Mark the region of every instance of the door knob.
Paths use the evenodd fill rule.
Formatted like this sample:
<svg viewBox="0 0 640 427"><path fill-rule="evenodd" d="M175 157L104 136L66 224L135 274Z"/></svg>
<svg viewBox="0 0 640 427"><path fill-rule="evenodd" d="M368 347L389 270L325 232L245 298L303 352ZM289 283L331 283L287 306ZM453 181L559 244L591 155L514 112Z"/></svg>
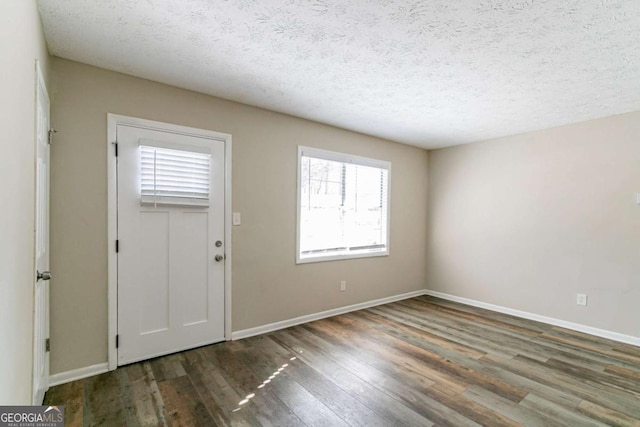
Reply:
<svg viewBox="0 0 640 427"><path fill-rule="evenodd" d="M47 271L41 272L37 271L37 281L42 280L47 281L51 279L51 275L49 271Z"/></svg>
<svg viewBox="0 0 640 427"><path fill-rule="evenodd" d="M224 256L220 254L217 254L215 257L215 259L217 262L221 262L224 258Z"/></svg>

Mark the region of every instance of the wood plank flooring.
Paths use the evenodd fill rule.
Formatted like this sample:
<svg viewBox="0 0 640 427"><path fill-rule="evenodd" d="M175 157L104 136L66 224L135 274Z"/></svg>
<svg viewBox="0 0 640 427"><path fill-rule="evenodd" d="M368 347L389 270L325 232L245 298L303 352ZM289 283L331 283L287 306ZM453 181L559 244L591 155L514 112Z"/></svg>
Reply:
<svg viewBox="0 0 640 427"><path fill-rule="evenodd" d="M45 404L65 405L66 425L189 426L495 426L640 426L640 348L556 327L424 296L326 319L243 340L212 345L126 366L105 374L51 388L46 395Z"/></svg>

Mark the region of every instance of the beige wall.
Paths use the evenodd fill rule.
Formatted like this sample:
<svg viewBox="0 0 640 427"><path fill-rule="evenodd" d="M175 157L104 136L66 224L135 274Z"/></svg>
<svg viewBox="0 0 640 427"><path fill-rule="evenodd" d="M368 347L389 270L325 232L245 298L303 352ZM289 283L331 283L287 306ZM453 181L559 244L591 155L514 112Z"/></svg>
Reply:
<svg viewBox="0 0 640 427"><path fill-rule="evenodd" d="M0 211L0 325L0 404L31 404L32 376L32 352L34 257L35 144L34 140L35 88L35 60L40 59L45 79L48 79L48 56L35 1L13 0L2 0L0 4L0 114L2 118L2 142L0 160L0 181L3 207Z"/></svg>
<svg viewBox="0 0 640 427"><path fill-rule="evenodd" d="M107 210L106 133L108 112L224 132L233 134L233 211L242 213L242 225L233 229L233 327L235 331L347 305L421 289L425 282L427 183L427 151L303 120L56 58L53 63L54 95L52 122L59 132L52 150L52 268L56 273L52 282L52 372L60 372L107 361ZM391 256L295 266L296 182L297 144L345 152L392 161ZM348 291L339 292L339 280L347 280Z"/></svg>
<svg viewBox="0 0 640 427"><path fill-rule="evenodd" d="M635 203L636 193L640 192L640 113L632 113L558 128L458 147L437 150L429 152L429 207L427 265L429 289L625 334L640 338L640 207ZM589 298L587 307L576 306L576 293L586 293Z"/></svg>

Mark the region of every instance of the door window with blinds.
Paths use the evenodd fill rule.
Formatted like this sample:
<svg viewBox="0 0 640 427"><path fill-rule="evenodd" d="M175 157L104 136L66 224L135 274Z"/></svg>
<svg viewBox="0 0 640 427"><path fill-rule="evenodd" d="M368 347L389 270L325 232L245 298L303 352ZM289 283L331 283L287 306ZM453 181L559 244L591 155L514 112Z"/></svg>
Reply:
<svg viewBox="0 0 640 427"><path fill-rule="evenodd" d="M141 139L139 147L140 151L140 185L141 203L145 205L175 205L208 207L210 198L211 154L209 150L203 147L166 144L161 142Z"/></svg>
<svg viewBox="0 0 640 427"><path fill-rule="evenodd" d="M391 163L390 162L300 146L298 150L298 211L297 262L301 263L373 256L389 255L389 184Z"/></svg>

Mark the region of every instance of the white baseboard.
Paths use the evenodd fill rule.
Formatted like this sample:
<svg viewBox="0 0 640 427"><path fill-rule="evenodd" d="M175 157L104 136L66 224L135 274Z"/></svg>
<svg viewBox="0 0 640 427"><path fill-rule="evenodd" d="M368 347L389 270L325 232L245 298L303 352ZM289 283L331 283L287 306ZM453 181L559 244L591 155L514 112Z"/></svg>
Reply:
<svg viewBox="0 0 640 427"><path fill-rule="evenodd" d="M317 320L367 308L424 295L428 295L451 301L518 317L593 335L640 347L640 337L636 337L553 318L488 303L440 292L425 289L337 308L256 327L233 332L231 340L237 340L263 334ZM49 380L49 385L54 386L104 373L109 371L108 363L101 363L95 365L50 375Z"/></svg>
<svg viewBox="0 0 640 427"><path fill-rule="evenodd" d="M104 373L109 371L107 362L72 370L49 375L49 386L54 386L100 374Z"/></svg>
<svg viewBox="0 0 640 427"><path fill-rule="evenodd" d="M572 330L636 346L640 346L640 337L635 337L593 327L527 312L466 298L431 290L425 290L424 294L455 302L489 310L522 318L561 327Z"/></svg>
<svg viewBox="0 0 640 427"><path fill-rule="evenodd" d="M232 340L237 340L263 334L309 322L375 306L389 303L415 297L420 296L425 294L425 290L419 290L406 293L347 306L337 308L273 323L233 332L232 335Z"/></svg>

